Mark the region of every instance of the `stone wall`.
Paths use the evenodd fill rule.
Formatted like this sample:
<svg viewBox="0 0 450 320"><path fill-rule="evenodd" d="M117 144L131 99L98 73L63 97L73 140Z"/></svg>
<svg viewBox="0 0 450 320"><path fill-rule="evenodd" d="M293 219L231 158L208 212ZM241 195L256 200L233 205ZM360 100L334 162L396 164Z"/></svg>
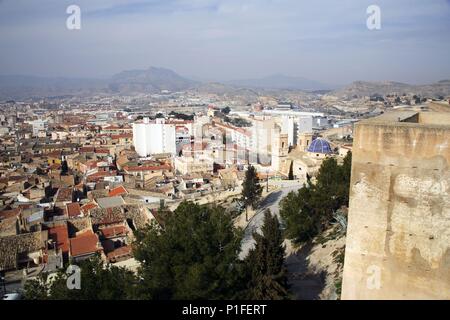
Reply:
<svg viewBox="0 0 450 320"><path fill-rule="evenodd" d="M354 139L349 216L343 282L342 299L450 299L450 122L441 120L447 116L432 113L420 114L416 123L410 121L411 117L388 115L364 121L356 126Z"/></svg>

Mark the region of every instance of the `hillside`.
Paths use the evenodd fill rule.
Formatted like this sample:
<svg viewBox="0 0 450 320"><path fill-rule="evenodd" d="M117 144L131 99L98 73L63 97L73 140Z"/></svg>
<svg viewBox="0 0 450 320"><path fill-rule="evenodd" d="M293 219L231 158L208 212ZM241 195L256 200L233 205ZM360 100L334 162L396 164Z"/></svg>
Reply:
<svg viewBox="0 0 450 320"><path fill-rule="evenodd" d="M286 265L288 272L288 280L294 300L333 300L340 299L340 293L342 282L343 265L344 261L345 241L346 237L339 230L337 226L333 226L315 238L310 242L303 245L299 248L293 248L290 241L286 240L286 250L287 254L286 261Z"/></svg>
<svg viewBox="0 0 450 320"><path fill-rule="evenodd" d="M389 94L404 95L402 94L412 95L416 94L425 97L435 98L441 96L445 97L450 95L450 80L443 80L436 83L421 85L412 85L398 82L388 81L378 82L356 81L347 86L331 92L327 95L343 98L351 98L354 96L360 97L376 95L380 95L384 96Z"/></svg>
<svg viewBox="0 0 450 320"><path fill-rule="evenodd" d="M0 76L0 99L4 100L11 99L24 99L34 97L43 97L69 95L84 95L109 94L121 94L156 93L162 90L177 91L190 89L199 83L185 78L171 70L162 68L151 67L145 70L130 70L121 72L108 79L66 78L58 78L27 76L7 75Z"/></svg>
<svg viewBox="0 0 450 320"><path fill-rule="evenodd" d="M323 90L333 88L330 86L316 81L301 77L293 77L280 74L276 74L261 78L253 79L247 79L237 80L226 82L229 84L242 87L265 89L276 89L299 90Z"/></svg>
<svg viewBox="0 0 450 320"><path fill-rule="evenodd" d="M126 93L124 94L135 93L151 93L160 92L161 90L178 91L189 89L193 87L197 84L196 82L183 77L171 70L162 68L151 67L145 70L134 70L124 71L113 76L109 81L109 89L113 92Z"/></svg>

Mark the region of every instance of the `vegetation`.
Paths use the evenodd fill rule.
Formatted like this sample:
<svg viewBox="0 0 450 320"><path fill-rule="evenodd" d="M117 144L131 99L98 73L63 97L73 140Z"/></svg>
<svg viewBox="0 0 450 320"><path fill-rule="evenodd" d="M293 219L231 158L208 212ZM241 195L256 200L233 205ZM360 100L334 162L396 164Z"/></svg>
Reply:
<svg viewBox="0 0 450 320"><path fill-rule="evenodd" d="M228 107L224 107L226 108L221 109L221 113L225 114L223 115L228 115L231 111L230 107L226 106Z"/></svg>
<svg viewBox="0 0 450 320"><path fill-rule="evenodd" d="M288 177L289 180L294 180L293 169L293 163L292 161L290 167Z"/></svg>
<svg viewBox="0 0 450 320"><path fill-rule="evenodd" d="M65 160L63 160L61 164L61 175L67 175L69 170L67 161Z"/></svg>
<svg viewBox="0 0 450 320"><path fill-rule="evenodd" d="M47 274L41 274L37 279L27 281L24 288L24 298L31 300L119 300L130 299L134 297L134 286L136 279L131 271L113 266L109 265L105 267L99 256L91 259L82 261L79 265L81 270L80 285L80 289L74 289L72 290L67 287L67 281L68 275L61 270L53 280L49 280Z"/></svg>
<svg viewBox="0 0 450 320"><path fill-rule="evenodd" d="M261 197L262 191L263 189L259 182L259 178L257 176L257 172L255 168L251 164L246 172L245 179L243 183L243 187L241 199L245 206L252 206L253 209L256 209Z"/></svg>
<svg viewBox="0 0 450 320"><path fill-rule="evenodd" d="M296 192L289 193L280 203L280 213L286 224L286 237L297 243L301 243L311 239L325 229L329 224L333 217L333 213L343 205L348 206L349 196L351 164L351 153L348 153L344 160L342 165L338 165L336 159L330 158L324 160L316 178L318 179L315 184L309 182Z"/></svg>
<svg viewBox="0 0 450 320"><path fill-rule="evenodd" d="M252 123L242 118L237 117L231 117L225 116L224 119L224 121L231 124L236 127L251 127Z"/></svg>
<svg viewBox="0 0 450 320"><path fill-rule="evenodd" d="M224 208L217 206L202 206L184 201L172 214L162 206L160 212L165 212L163 225L154 222L145 229L136 232L136 241L133 248L135 257L141 264L137 276L125 269L103 264L99 257L83 261L78 264L81 270L81 289L67 289L67 276L64 271L60 271L53 280L49 281L44 273L36 279L26 281L24 299L53 300L107 300L140 299L164 300L179 299L288 299L286 272L284 265L284 254L283 237L277 217L266 211L262 234L254 233L256 244L243 261L238 258L242 237L242 230L234 228L230 215L226 214Z"/></svg>
<svg viewBox="0 0 450 320"><path fill-rule="evenodd" d="M242 285L240 267L237 262L241 238L241 233L233 227L232 220L221 207L200 206L195 204L184 202L166 220L163 228L154 223L145 230L137 233L137 242L134 252L135 258L142 263L139 273L140 282L138 286L138 294L140 298L147 299L232 299L237 296Z"/></svg>
<svg viewBox="0 0 450 320"><path fill-rule="evenodd" d="M169 116L177 119L181 119L186 121L191 120L189 121L194 120L194 116L193 114L189 115L183 113L179 113L174 111L171 111L169 114Z"/></svg>
<svg viewBox="0 0 450 320"><path fill-rule="evenodd" d="M281 231L279 222L277 217L272 215L268 209L265 213L264 222L262 229L262 235L255 232L253 235L256 243L254 249L251 250L245 260L246 268L248 275L248 287L245 294L245 298L252 300L279 300L288 298L286 270L284 266L284 260L285 248L283 244L283 236Z"/></svg>

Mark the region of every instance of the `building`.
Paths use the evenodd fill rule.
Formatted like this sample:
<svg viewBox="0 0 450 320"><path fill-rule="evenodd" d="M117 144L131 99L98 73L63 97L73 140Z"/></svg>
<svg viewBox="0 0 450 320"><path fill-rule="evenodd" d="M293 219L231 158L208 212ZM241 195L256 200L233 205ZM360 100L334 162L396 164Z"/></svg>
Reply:
<svg viewBox="0 0 450 320"><path fill-rule="evenodd" d="M332 154L332 149L329 142L326 140L322 138L315 138L311 143L307 149L307 152L311 154L310 155L311 157L324 158L329 155Z"/></svg>
<svg viewBox="0 0 450 320"><path fill-rule="evenodd" d="M378 117L362 121L355 126L351 180L350 199L343 280L342 299L450 299L450 125L450 113L418 112L405 112L386 113Z"/></svg>
<svg viewBox="0 0 450 320"><path fill-rule="evenodd" d="M282 116L281 120L282 124L282 133L288 134L288 142L289 146L294 146L298 143L297 139L300 134L304 133L308 133L313 131L313 116L295 116L289 115L291 116Z"/></svg>
<svg viewBox="0 0 450 320"><path fill-rule="evenodd" d="M150 122L149 118L144 118L142 123L133 123L133 140L136 152L142 157L146 157L153 154L169 153L175 156L176 152L176 126L165 122L165 119L159 118L152 122Z"/></svg>
<svg viewBox="0 0 450 320"><path fill-rule="evenodd" d="M271 165L273 170L277 171L281 171L282 166L286 159L288 154L289 149L288 142L288 135L281 133L279 129L273 129L272 134L272 161Z"/></svg>
<svg viewBox="0 0 450 320"><path fill-rule="evenodd" d="M181 174L184 175L195 173L212 173L213 169L213 161L208 159L204 159L185 157L176 157L174 162L176 171Z"/></svg>
<svg viewBox="0 0 450 320"><path fill-rule="evenodd" d="M297 146L297 148L301 151L306 151L309 147L313 140L314 135L313 134L312 132L305 132L307 133L302 133L298 135Z"/></svg>
<svg viewBox="0 0 450 320"><path fill-rule="evenodd" d="M45 137L48 125L47 121L43 120L35 120L28 123L32 125L32 127L33 137L37 137L41 136Z"/></svg>

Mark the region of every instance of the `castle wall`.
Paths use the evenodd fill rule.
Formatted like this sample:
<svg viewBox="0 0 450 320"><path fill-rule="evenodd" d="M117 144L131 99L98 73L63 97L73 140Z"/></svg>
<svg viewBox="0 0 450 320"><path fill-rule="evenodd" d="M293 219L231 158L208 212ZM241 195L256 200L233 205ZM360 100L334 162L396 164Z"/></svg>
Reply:
<svg viewBox="0 0 450 320"><path fill-rule="evenodd" d="M350 202L343 281L342 299L450 299L450 126L450 122L433 124L433 115L437 119L443 119L437 115L429 114L422 118L427 123L414 123L374 120L364 121L356 125L353 150Z"/></svg>

